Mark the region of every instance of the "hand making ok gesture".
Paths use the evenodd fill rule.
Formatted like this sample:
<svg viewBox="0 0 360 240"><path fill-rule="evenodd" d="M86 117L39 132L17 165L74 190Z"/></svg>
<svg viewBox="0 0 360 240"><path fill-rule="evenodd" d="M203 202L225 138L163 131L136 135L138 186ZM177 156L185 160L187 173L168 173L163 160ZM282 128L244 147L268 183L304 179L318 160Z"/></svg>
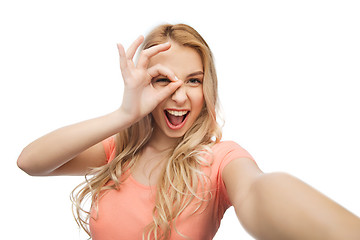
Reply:
<svg viewBox="0 0 360 240"><path fill-rule="evenodd" d="M140 36L134 41L126 52L121 44L117 44L120 57L120 66L124 84L124 91L121 109L133 119L136 121L147 115L162 101L172 94L176 89L180 87L183 82L177 78L171 70L159 64L148 68L151 58L156 55L167 50L172 46L169 42L157 45L144 50L140 54L137 64L134 63L133 59L136 52L139 47L144 40L144 36ZM171 82L166 86L159 88L155 88L151 83L151 79L160 75L167 77Z"/></svg>

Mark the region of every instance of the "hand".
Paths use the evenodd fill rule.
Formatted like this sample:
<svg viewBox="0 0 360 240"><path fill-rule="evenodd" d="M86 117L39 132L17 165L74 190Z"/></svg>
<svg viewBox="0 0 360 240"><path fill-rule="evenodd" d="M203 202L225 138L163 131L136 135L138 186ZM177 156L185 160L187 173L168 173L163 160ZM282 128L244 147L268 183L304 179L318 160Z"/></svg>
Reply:
<svg viewBox="0 0 360 240"><path fill-rule="evenodd" d="M117 44L120 57L120 66L124 84L124 90L123 101L120 109L136 121L147 115L155 109L157 105L171 95L175 90L181 86L183 82L177 78L171 70L161 65L156 65L148 68L149 63L151 58L161 52L168 50L171 46L170 42L154 46L141 52L137 65L134 64L133 58L138 48L144 40L144 36L141 36L135 40L126 52L121 44ZM161 88L154 88L150 81L155 77L161 75L166 77L171 81L168 85Z"/></svg>

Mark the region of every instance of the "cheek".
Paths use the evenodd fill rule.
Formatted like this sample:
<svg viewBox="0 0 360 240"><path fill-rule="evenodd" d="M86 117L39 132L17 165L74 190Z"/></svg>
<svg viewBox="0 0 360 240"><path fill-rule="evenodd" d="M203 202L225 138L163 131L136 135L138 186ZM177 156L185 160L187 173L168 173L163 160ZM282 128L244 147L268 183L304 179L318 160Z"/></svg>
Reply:
<svg viewBox="0 0 360 240"><path fill-rule="evenodd" d="M160 105L158 105L151 113L151 114L153 117L155 121L159 121L162 117L163 115L163 111Z"/></svg>
<svg viewBox="0 0 360 240"><path fill-rule="evenodd" d="M203 106L204 102L204 98L202 89L197 89L197 91L194 91L192 95L192 107L194 111L196 108L196 111L200 112Z"/></svg>

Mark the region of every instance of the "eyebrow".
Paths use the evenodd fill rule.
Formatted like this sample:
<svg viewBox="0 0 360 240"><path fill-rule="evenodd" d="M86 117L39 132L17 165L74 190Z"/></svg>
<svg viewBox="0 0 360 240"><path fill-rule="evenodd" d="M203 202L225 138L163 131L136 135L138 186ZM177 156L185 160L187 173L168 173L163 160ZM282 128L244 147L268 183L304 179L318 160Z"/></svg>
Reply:
<svg viewBox="0 0 360 240"><path fill-rule="evenodd" d="M197 72L192 73L187 76L187 78L199 75L203 75L205 74L201 71L197 71Z"/></svg>

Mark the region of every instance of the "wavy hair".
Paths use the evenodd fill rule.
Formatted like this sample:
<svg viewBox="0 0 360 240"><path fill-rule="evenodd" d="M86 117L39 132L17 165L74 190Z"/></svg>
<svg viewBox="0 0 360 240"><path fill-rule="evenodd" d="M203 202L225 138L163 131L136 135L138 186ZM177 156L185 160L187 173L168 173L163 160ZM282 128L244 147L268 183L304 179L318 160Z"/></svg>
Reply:
<svg viewBox="0 0 360 240"><path fill-rule="evenodd" d="M194 212L200 209L201 205L211 197L206 187L209 180L201 170L201 166L208 166L212 163L203 157L205 153L211 153L210 147L221 139L221 129L217 123L216 114L218 109L217 78L212 54L208 45L198 32L188 25L182 24L171 25L167 24L156 27L145 39L141 49L146 49L170 40L182 46L195 49L201 58L204 70L203 90L204 96L204 105L197 119L188 131L179 139L177 146L166 153L168 159L159 179L157 185L155 205L153 209L153 221L146 226L143 233L143 239L170 239L172 228L179 234L184 237L176 228L176 220L186 207L196 198L198 205ZM89 228L90 211L86 211L84 207L87 200L91 199L91 208L97 212L98 202L105 190L113 189L118 190L127 177L128 170L135 165L141 151L149 140L152 134L153 122L151 114L150 114L116 135L116 158L109 163L101 167L93 169L90 173L85 176L85 181L76 187L71 194L74 217L78 224L91 236Z"/></svg>

